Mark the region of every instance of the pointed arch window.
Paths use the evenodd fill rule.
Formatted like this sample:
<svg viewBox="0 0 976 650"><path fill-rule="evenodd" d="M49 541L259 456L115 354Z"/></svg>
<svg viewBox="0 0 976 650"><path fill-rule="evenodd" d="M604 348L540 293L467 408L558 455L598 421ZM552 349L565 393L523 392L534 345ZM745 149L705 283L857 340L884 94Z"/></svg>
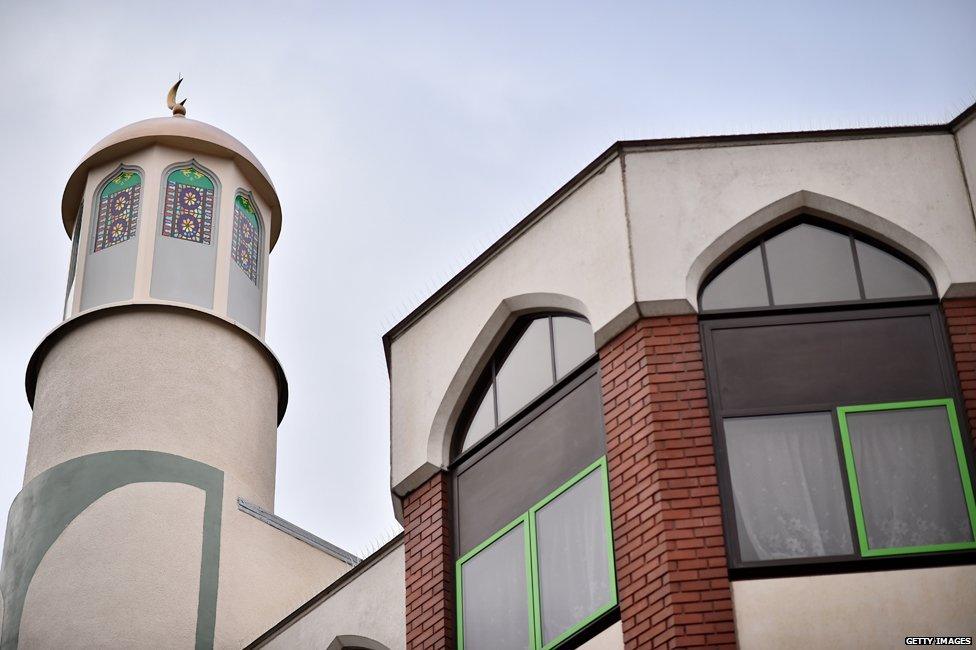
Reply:
<svg viewBox="0 0 976 650"><path fill-rule="evenodd" d="M878 568L875 559L884 557L904 567L936 563L976 552L976 504L970 432L960 410L964 403L932 281L907 258L859 234L804 216L754 241L711 277L701 292L702 336L718 478L729 563L733 577L811 572ZM777 313L754 313L775 308Z"/></svg>
<svg viewBox="0 0 976 650"><path fill-rule="evenodd" d="M167 175L162 228L163 236L206 245L210 245L213 230L214 182L207 173L194 165L189 165L174 170Z"/></svg>
<svg viewBox="0 0 976 650"><path fill-rule="evenodd" d="M124 242L136 235L141 193L141 177L138 172L123 168L105 184L100 194L96 220L93 253Z"/></svg>
<svg viewBox="0 0 976 650"><path fill-rule="evenodd" d="M595 353L593 333L589 323L581 318L565 315L540 316L519 322L510 334L508 340L492 358L467 409L469 415L461 441L460 452L468 450L542 393Z"/></svg>
<svg viewBox="0 0 976 650"><path fill-rule="evenodd" d="M232 259L254 285L259 285L260 220L257 209L252 199L243 193L239 193L235 199L232 244Z"/></svg>
<svg viewBox="0 0 976 650"><path fill-rule="evenodd" d="M775 308L801 305L847 303L933 297L934 288L924 273L905 257L858 234L812 218L805 218L768 233L721 266L702 289L699 302L702 311Z"/></svg>

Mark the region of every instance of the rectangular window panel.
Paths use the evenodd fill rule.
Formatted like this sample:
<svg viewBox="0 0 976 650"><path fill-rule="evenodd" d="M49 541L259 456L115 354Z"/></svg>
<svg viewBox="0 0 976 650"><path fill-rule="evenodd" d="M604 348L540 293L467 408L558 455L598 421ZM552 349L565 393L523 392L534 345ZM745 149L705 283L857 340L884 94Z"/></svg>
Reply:
<svg viewBox="0 0 976 650"><path fill-rule="evenodd" d="M862 555L869 556L975 548L976 512L971 481L952 399L843 407L838 408L838 412Z"/></svg>
<svg viewBox="0 0 976 650"><path fill-rule="evenodd" d="M765 245L774 305L781 305L856 300L861 297L856 274L850 240L848 236L807 224L802 224L769 239Z"/></svg>
<svg viewBox="0 0 976 650"><path fill-rule="evenodd" d="M470 650L525 649L532 647L532 634L529 608L528 539L525 515L458 561L459 589L459 611L460 647Z"/></svg>
<svg viewBox="0 0 976 650"><path fill-rule="evenodd" d="M601 465L589 470L583 477L536 508L530 515L533 527L533 546L536 563L534 574L536 588L537 616L536 632L544 647L550 647L573 633L613 606L615 602L614 573L606 481Z"/></svg>
<svg viewBox="0 0 976 650"><path fill-rule="evenodd" d="M829 412L755 417L728 418L723 420L741 561L746 562L813 557L848 555L853 553L850 523L847 510L832 420Z"/></svg>

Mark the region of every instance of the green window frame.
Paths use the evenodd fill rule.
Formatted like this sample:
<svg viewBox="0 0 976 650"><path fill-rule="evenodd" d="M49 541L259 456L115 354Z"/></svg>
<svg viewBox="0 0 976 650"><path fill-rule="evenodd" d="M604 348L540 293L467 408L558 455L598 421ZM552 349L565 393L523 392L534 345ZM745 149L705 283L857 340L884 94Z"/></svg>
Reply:
<svg viewBox="0 0 976 650"><path fill-rule="evenodd" d="M519 526L525 526L525 563L528 602L529 640L531 650L549 650L555 648L614 608L618 603L609 492L609 486L606 457L603 456L571 478L524 513L457 560L456 565L457 645L459 650L464 647L462 566L506 534ZM610 598L605 604L546 644L542 644L541 594L539 580L539 553L536 530L536 516L540 510L588 476L594 472L599 472L602 478L604 520L605 524Z"/></svg>
<svg viewBox="0 0 976 650"><path fill-rule="evenodd" d="M837 413L845 464L848 478L860 552L863 557L872 557L976 549L976 501L955 406L954 399L937 399L845 406L837 407ZM870 548L861 500L851 438L847 420L848 414L865 412L902 410L932 407L943 407L947 413L956 460L974 541L889 548Z"/></svg>

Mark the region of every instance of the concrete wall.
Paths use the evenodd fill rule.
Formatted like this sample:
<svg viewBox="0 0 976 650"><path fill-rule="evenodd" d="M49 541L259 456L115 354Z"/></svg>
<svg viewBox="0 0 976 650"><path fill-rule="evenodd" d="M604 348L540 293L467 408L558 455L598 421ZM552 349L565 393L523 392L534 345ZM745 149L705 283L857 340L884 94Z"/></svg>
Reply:
<svg viewBox="0 0 976 650"><path fill-rule="evenodd" d="M964 169L972 205L976 205L976 118L970 118L970 120L959 128L955 134L960 159Z"/></svg>
<svg viewBox="0 0 976 650"><path fill-rule="evenodd" d="M143 302L181 304L181 295L184 302L231 321L238 321L228 308L231 273L236 268L231 258L231 243L233 231L233 202L238 189L249 191L251 187L241 169L231 160L214 155L177 149L161 145L152 145L92 168L88 172L80 236L84 238L78 249L75 283L82 290L76 290L67 311L69 316L108 304ZM213 239L209 248L199 244L189 250L192 255L199 253L204 257L192 259L194 271L206 270L198 287L186 287L186 278L153 278L154 274L172 274L185 272L178 253L192 244L160 237L166 176L173 165L194 160L214 175L217 188L214 209ZM97 208L96 196L102 182L123 163L144 171L137 237L92 255L93 202ZM84 278L96 260L124 254L134 259L115 280L126 287L125 295L114 289L108 292L101 290L93 292ZM264 335L268 271L269 229L264 223L261 232L261 269L257 318L250 309L246 318L238 322L259 337ZM253 194L262 219L272 212L262 196ZM100 287L106 279L93 278L93 283ZM157 252L165 258L157 261ZM111 253L118 248L122 253Z"/></svg>
<svg viewBox="0 0 976 650"><path fill-rule="evenodd" d="M72 459L118 450L147 450L198 461L218 471L222 491L219 518L209 531L220 535L214 634L217 648L240 648L349 569L349 565L238 510L238 496L269 510L273 510L278 383L268 353L259 343L227 322L189 310L134 307L104 313L69 330L46 353L38 376L24 490ZM193 638L198 619L197 595L201 580L201 547L205 538L202 491L192 486L153 482L134 484L109 493L76 517L45 555L30 584L20 632L36 647L58 647L65 632L103 647L148 647L181 646L184 632ZM37 518L11 517L9 526L31 525ZM48 500L39 503L44 509L58 506Z"/></svg>
<svg viewBox="0 0 976 650"><path fill-rule="evenodd" d="M200 571L204 495L200 490L184 484L131 484L105 495L72 522L46 554L28 589L20 632L19 648L88 647L114 648L193 647Z"/></svg>
<svg viewBox="0 0 976 650"><path fill-rule="evenodd" d="M229 325L186 310L142 310L135 308L113 313L81 325L56 342L43 361L38 378L25 476L25 484L44 470L77 456L117 449L136 449L160 451L194 459L218 468L242 482L247 491L239 495L268 510L273 510L276 450L277 386L272 366L260 347Z"/></svg>
<svg viewBox="0 0 976 650"><path fill-rule="evenodd" d="M902 647L906 636L976 636L976 566L964 566L911 570L741 581L733 583L737 641L743 650L793 648L831 648L854 647L869 649Z"/></svg>
<svg viewBox="0 0 976 650"><path fill-rule="evenodd" d="M535 224L528 227L391 342L392 486L401 495L418 486L438 468L446 466L448 443L457 412L492 347L518 309L565 308L581 312L592 323L599 346L640 316L694 312L700 282L710 270L741 243L786 217L807 210L852 225L908 253L929 269L942 296L963 296L976 292L976 227L953 135L947 134L914 135L755 142L730 145L662 146L628 149L569 193ZM959 134L964 157L976 158L976 127L968 126Z"/></svg>
<svg viewBox="0 0 976 650"><path fill-rule="evenodd" d="M513 311L559 307L574 308L599 328L634 302L619 160L614 161L554 208L520 238L514 241L393 343L391 372L392 484L397 487L423 466L439 467L447 463L443 432L451 426L451 418L446 415L471 387L468 380L509 321Z"/></svg>
<svg viewBox="0 0 976 650"><path fill-rule="evenodd" d="M388 551L388 554L301 616L261 647L289 649L326 648L339 635L354 635L364 637L382 644L391 650L400 650L406 647L405 631L404 548L401 544Z"/></svg>

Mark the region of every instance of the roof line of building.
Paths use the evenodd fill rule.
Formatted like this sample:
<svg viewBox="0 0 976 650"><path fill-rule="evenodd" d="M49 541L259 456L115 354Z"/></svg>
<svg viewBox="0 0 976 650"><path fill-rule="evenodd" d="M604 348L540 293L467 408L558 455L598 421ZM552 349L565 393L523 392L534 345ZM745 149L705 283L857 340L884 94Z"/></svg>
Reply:
<svg viewBox="0 0 976 650"><path fill-rule="evenodd" d="M405 534L401 532L393 538L327 586L320 592L298 607L244 648L244 650L251 650L257 648L274 637L311 609L330 597L347 585L358 576L376 564L396 548L403 543Z"/></svg>
<svg viewBox="0 0 976 650"><path fill-rule="evenodd" d="M388 371L391 363L390 355L392 342L422 316L430 310L486 263L586 180L626 151L687 148L698 148L710 146L730 146L750 144L773 144L781 142L871 138L927 134L952 134L976 116L976 102L947 123L935 124L778 132L729 135L700 136L617 141L604 151L498 239L390 329L382 338Z"/></svg>
<svg viewBox="0 0 976 650"><path fill-rule="evenodd" d="M278 516L271 513L239 496L237 502L239 510L337 559L354 567L358 566L362 561L351 553Z"/></svg>

